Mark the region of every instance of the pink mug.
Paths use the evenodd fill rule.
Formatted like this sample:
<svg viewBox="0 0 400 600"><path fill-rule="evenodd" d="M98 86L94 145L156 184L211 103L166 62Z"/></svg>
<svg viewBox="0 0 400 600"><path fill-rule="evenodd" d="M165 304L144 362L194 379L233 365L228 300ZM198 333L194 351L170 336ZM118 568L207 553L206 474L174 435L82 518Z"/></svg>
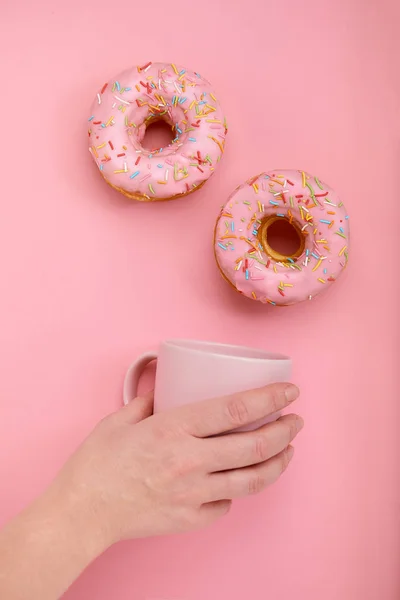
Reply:
<svg viewBox="0 0 400 600"><path fill-rule="evenodd" d="M262 350L232 345L201 341L176 339L162 342L158 352L149 352L142 355L130 366L125 377L123 393L123 400L125 405L137 396L139 380L144 368L152 361L157 360L154 407L155 413L205 399L227 395L277 382L290 382L292 364L290 358L277 354L273 354ZM253 429L267 422L275 420L280 414L274 414L245 428Z"/></svg>

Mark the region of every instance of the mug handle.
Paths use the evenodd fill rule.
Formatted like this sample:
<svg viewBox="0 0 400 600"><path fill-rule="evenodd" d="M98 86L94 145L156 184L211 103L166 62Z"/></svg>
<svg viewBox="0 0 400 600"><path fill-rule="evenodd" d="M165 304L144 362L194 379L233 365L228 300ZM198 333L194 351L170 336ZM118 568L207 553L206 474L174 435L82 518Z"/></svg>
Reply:
<svg viewBox="0 0 400 600"><path fill-rule="evenodd" d="M126 405L137 396L139 380L146 366L152 361L157 360L158 356L157 352L147 352L138 357L130 366L125 376L123 388L123 403Z"/></svg>

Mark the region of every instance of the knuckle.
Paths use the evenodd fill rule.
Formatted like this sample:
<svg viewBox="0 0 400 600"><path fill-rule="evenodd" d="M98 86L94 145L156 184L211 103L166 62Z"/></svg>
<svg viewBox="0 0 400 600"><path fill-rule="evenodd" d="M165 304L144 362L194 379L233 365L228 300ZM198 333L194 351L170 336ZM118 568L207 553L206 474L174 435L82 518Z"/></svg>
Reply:
<svg viewBox="0 0 400 600"><path fill-rule="evenodd" d="M289 441L293 440L296 436L298 432L298 430L297 419L295 418L293 419L292 419L288 426L289 430Z"/></svg>
<svg viewBox="0 0 400 600"><path fill-rule="evenodd" d="M227 406L227 410L231 423L236 426L244 425L248 422L249 412L246 403L240 396L229 399Z"/></svg>
<svg viewBox="0 0 400 600"><path fill-rule="evenodd" d="M170 472L174 478L179 478L189 474L193 471L195 466L194 462L191 457L182 455L175 455L170 458L168 466Z"/></svg>
<svg viewBox="0 0 400 600"><path fill-rule="evenodd" d="M267 441L265 436L259 436L256 438L254 448L254 453L256 460L262 462L266 461L269 457L269 445Z"/></svg>
<svg viewBox="0 0 400 600"><path fill-rule="evenodd" d="M284 403L283 402L283 395L276 386L272 386L269 393L269 401L271 412L272 413L278 412L282 407Z"/></svg>
<svg viewBox="0 0 400 600"><path fill-rule="evenodd" d="M232 473L232 472L227 471L226 474L224 484L224 497L229 500L235 497L235 493L237 489L238 485L237 481L235 477Z"/></svg>
<svg viewBox="0 0 400 600"><path fill-rule="evenodd" d="M160 441L165 442L176 439L181 434L175 423L168 421L170 420L165 419L163 414L157 414L152 417L152 431L153 435L156 439Z"/></svg>
<svg viewBox="0 0 400 600"><path fill-rule="evenodd" d="M252 495L260 493L266 486L266 481L264 477L260 474L257 474L252 476L249 480L248 485L248 492Z"/></svg>

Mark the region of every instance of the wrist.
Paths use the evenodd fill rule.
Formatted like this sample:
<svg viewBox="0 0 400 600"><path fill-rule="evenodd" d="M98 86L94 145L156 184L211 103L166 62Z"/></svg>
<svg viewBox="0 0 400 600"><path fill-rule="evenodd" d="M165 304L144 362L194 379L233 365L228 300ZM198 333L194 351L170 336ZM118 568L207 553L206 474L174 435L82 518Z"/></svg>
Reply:
<svg viewBox="0 0 400 600"><path fill-rule="evenodd" d="M74 555L87 565L105 551L111 544L106 533L106 529L103 525L99 514L88 498L71 487L62 485L56 480L46 491L38 501L41 510L52 519L54 527L58 530L60 537Z"/></svg>
<svg viewBox="0 0 400 600"><path fill-rule="evenodd" d="M50 487L47 491L14 519L3 529L0 535L0 596L8 599L27 598L34 600L53 600L60 597L91 562L107 548L106 540L96 519L90 512L90 507L56 481Z"/></svg>

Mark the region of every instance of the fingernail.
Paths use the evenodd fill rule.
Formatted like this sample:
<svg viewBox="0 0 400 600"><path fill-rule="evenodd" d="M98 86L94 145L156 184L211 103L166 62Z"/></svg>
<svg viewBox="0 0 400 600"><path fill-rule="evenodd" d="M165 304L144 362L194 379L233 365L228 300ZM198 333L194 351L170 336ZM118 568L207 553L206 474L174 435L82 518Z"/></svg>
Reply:
<svg viewBox="0 0 400 600"><path fill-rule="evenodd" d="M297 416L296 421L296 428L297 432L301 431L304 426L304 420L299 416Z"/></svg>
<svg viewBox="0 0 400 600"><path fill-rule="evenodd" d="M289 462L292 458L294 453L294 448L293 446L289 446L287 449L287 456Z"/></svg>
<svg viewBox="0 0 400 600"><path fill-rule="evenodd" d="M299 390L296 386L292 385L288 385L285 390L285 395L288 403L290 403L294 401L298 398L299 394Z"/></svg>

